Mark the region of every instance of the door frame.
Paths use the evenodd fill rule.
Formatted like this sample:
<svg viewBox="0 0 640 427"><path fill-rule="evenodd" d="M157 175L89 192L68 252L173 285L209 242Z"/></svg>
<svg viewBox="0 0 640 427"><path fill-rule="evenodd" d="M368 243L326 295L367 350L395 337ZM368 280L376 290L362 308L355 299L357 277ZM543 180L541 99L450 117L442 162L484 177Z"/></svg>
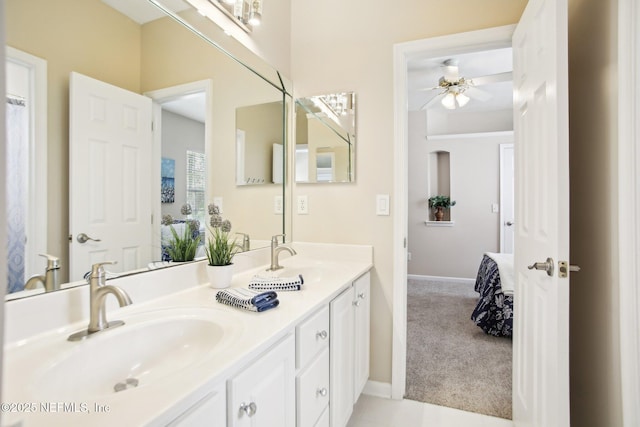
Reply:
<svg viewBox="0 0 640 427"><path fill-rule="evenodd" d="M393 48L394 60L394 188L395 198L394 202L393 249L393 317L391 398L400 400L404 397L406 386L407 285L408 174L407 172L408 156L407 63L413 56L428 54L435 57L477 51L511 47L511 40L515 25L508 25L499 27L395 44Z"/></svg>
<svg viewBox="0 0 640 427"><path fill-rule="evenodd" d="M640 264L637 259L640 254L640 158L640 125L636 120L640 111L640 57L637 52L640 47L640 30L637 25L640 20L640 7L635 0L619 0L618 8L618 81L624 82L626 96L618 96L618 183L619 187L618 224L618 252L620 323L620 359L623 426L640 426L640 409L637 404L640 400L640 292L636 286L640 281Z"/></svg>
<svg viewBox="0 0 640 427"><path fill-rule="evenodd" d="M153 159L152 168L153 177L152 184L152 212L154 228L160 226L162 216L161 209L161 175L162 139L162 104L190 94L205 92L205 122L204 143L207 179L205 183L205 201L210 197L209 170L211 150L208 143L211 139L213 111L212 93L213 82L210 78L151 91L147 91L143 94L153 100L152 112L153 130L152 155ZM161 233L153 233L152 240L153 248L161 248Z"/></svg>
<svg viewBox="0 0 640 427"><path fill-rule="evenodd" d="M26 232L28 239L25 256L25 279L34 274L42 274L44 262L38 255L48 253L47 237L48 231L47 170L47 152L48 148L47 137L47 61L18 49L6 45L5 62L11 62L22 67L28 75L28 96L31 101L28 105L29 113L29 130L28 153L29 170L28 191L28 209L26 221Z"/></svg>

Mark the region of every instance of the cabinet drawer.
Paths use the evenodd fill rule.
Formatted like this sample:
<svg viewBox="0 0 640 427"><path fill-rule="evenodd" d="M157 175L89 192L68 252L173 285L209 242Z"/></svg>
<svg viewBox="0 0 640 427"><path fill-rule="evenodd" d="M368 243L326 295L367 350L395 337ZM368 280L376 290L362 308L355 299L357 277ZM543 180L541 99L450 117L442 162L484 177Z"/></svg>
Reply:
<svg viewBox="0 0 640 427"><path fill-rule="evenodd" d="M328 345L329 341L329 309L327 305L320 309L320 310L296 327L296 367L299 369L304 368L315 356L320 350Z"/></svg>
<svg viewBox="0 0 640 427"><path fill-rule="evenodd" d="M321 414L328 405L329 401L329 352L326 346L320 354L297 378L297 427L313 427Z"/></svg>

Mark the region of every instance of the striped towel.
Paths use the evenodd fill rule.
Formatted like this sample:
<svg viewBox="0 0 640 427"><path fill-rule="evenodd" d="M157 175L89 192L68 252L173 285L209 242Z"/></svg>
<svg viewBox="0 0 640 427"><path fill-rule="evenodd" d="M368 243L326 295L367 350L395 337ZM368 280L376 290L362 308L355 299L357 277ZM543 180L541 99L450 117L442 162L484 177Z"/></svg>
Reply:
<svg viewBox="0 0 640 427"><path fill-rule="evenodd" d="M256 275L250 280L249 289L262 290L291 291L296 291L301 290L302 284L304 283L303 276L301 275L290 277L265 277Z"/></svg>
<svg viewBox="0 0 640 427"><path fill-rule="evenodd" d="M216 301L233 307L256 312L261 312L278 306L279 302L277 298L277 293L272 291L264 292L249 289L237 288L230 288L228 289L221 290L216 293Z"/></svg>

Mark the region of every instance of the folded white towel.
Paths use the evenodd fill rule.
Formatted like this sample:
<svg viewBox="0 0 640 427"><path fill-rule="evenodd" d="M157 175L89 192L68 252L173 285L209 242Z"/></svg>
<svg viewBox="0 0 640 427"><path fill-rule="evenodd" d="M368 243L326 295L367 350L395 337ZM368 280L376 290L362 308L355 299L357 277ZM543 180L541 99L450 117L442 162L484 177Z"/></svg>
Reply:
<svg viewBox="0 0 640 427"><path fill-rule="evenodd" d="M499 253L488 253L487 251L486 255L495 261L498 267L502 292L506 295L513 295L515 278L514 273L514 259L513 254Z"/></svg>
<svg viewBox="0 0 640 427"><path fill-rule="evenodd" d="M264 290L289 291L300 291L303 283L304 283L303 276L301 275L289 277L267 277L255 275L250 281L249 285L249 289Z"/></svg>

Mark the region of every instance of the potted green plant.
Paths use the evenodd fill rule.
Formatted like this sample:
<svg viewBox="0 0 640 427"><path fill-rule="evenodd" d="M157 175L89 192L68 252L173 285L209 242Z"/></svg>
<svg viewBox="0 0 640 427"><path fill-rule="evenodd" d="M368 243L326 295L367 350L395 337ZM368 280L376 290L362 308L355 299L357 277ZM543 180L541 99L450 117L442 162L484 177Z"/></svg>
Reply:
<svg viewBox="0 0 640 427"><path fill-rule="evenodd" d="M428 202L430 208L434 209L434 216L437 221L442 221L444 216L444 209L448 209L456 204L456 201L451 201L450 196L440 195L429 197Z"/></svg>
<svg viewBox="0 0 640 427"><path fill-rule="evenodd" d="M194 260L197 249L200 242L199 228L200 222L196 219L186 219L184 229L181 236L174 228L174 220L172 216L168 214L163 216L161 221L163 225L169 226L172 237L165 248L167 254L172 262L184 262ZM182 205L181 212L187 215L191 213L191 208L189 204Z"/></svg>
<svg viewBox="0 0 640 427"><path fill-rule="evenodd" d="M229 286L231 282L233 274L233 257L239 250L236 240L229 237L231 230L231 224L229 220L224 220L221 216L218 206L214 204L209 204L208 210L211 217L210 222L210 235L207 243L205 249L208 261L208 265L207 272L211 286L215 288L225 288Z"/></svg>

